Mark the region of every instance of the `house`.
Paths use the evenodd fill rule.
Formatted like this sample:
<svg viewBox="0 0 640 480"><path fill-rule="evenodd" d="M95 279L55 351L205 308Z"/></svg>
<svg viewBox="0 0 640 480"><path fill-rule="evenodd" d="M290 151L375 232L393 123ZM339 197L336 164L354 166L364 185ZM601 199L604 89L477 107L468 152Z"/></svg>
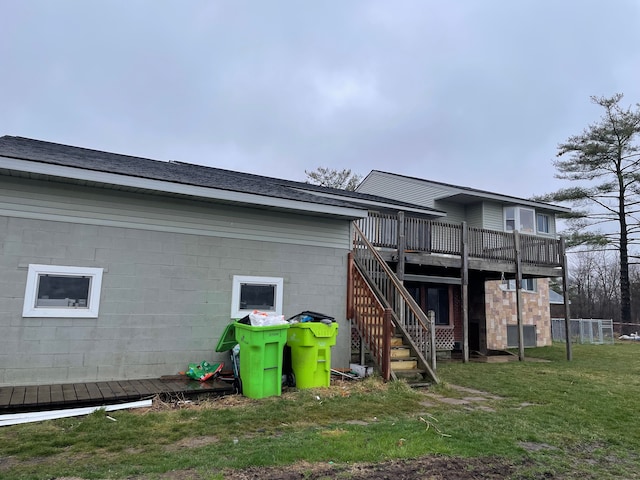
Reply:
<svg viewBox="0 0 640 480"><path fill-rule="evenodd" d="M435 380L436 354L460 349L467 358L469 349L482 351L511 347L515 330L517 346L543 342L548 305L546 279L566 272L562 242L555 237L555 216L566 208L373 170L356 192L172 161L165 162L5 135L0 142L0 386L140 379L176 374L192 361L225 361L227 356L213 351L228 322L257 308L288 316L310 309L335 317L340 327L336 346L332 350L332 367L341 369L349 365L353 325L361 346L369 348L385 379L397 378L401 372Z"/></svg>
<svg viewBox="0 0 640 480"><path fill-rule="evenodd" d="M443 352L463 349L466 337L469 349L484 352L519 346L519 317L522 324L522 336L525 347L549 345L552 339L549 306L549 278L563 276L563 247L556 234L556 215L570 211L565 207L449 184L374 170L358 185L357 192L377 195L434 209L442 214L427 221L405 218L403 214L381 215L376 219L372 217L358 221L369 240L378 248L421 308L435 312L437 349ZM520 281L521 289L516 290L516 279Z"/></svg>
<svg viewBox="0 0 640 480"><path fill-rule="evenodd" d="M305 310L319 311L337 318L340 329L332 357L334 367L348 367L350 352L349 324L347 318L348 257L352 244L353 220L366 218L370 209L421 215L436 213L433 209L355 192L346 192L312 185L179 162L163 162L6 135L0 141L0 386L150 378L175 374L194 361L228 360L228 356L213 351L229 319L241 317L255 308L290 316Z"/></svg>

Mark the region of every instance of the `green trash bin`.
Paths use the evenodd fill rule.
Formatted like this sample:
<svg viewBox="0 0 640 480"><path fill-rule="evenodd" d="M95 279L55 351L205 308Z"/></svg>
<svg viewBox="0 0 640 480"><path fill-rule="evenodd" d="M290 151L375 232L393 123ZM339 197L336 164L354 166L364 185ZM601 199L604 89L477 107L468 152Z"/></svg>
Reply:
<svg viewBox="0 0 640 480"><path fill-rule="evenodd" d="M306 322L291 325L287 335L287 344L291 349L291 363L295 378L296 387L302 389L306 388L325 387L330 386L331 366L331 347L335 345L338 331L338 324L334 322L328 325L320 322Z"/></svg>
<svg viewBox="0 0 640 480"><path fill-rule="evenodd" d="M253 326L235 322L235 338L240 347L240 378L242 382L242 392L244 396L255 399L281 395L282 379L283 350L287 340L287 332L289 324L269 326Z"/></svg>

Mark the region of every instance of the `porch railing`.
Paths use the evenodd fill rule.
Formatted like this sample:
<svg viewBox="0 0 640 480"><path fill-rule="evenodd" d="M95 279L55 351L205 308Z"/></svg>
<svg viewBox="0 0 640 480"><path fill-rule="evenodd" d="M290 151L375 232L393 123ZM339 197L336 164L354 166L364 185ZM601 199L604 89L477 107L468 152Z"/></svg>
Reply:
<svg viewBox="0 0 640 480"><path fill-rule="evenodd" d="M404 221L406 250L428 253L460 256L462 248L462 225L407 216ZM478 259L515 262L514 233L468 227L468 257ZM521 262L525 264L545 266L562 266L560 240L520 233ZM398 248L398 215L371 211L368 218L360 219L357 223L364 235L376 248Z"/></svg>
<svg viewBox="0 0 640 480"><path fill-rule="evenodd" d="M386 308L390 309L393 324L401 331L417 356L419 365L426 371L433 381L438 382L435 372L436 366L435 329L431 328L430 321L374 247L358 227L354 225L355 234L354 238L353 259L375 293L381 304Z"/></svg>

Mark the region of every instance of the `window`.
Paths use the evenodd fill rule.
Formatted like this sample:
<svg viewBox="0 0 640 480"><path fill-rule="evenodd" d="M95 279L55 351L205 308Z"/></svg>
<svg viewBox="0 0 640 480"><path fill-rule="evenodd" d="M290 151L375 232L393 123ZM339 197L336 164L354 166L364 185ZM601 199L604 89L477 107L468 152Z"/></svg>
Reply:
<svg viewBox="0 0 640 480"><path fill-rule="evenodd" d="M512 231L517 230L522 233L535 233L534 216L534 210L527 208L510 206L504 208L505 231Z"/></svg>
<svg viewBox="0 0 640 480"><path fill-rule="evenodd" d="M103 268L57 266L29 264L23 309L23 317L62 317L85 318L97 318L98 316Z"/></svg>
<svg viewBox="0 0 640 480"><path fill-rule="evenodd" d="M521 286L523 291L537 292L537 284L536 279L532 278L523 278L521 282ZM515 291L516 287L516 283L515 279L509 279L506 286L506 290Z"/></svg>
<svg viewBox="0 0 640 480"><path fill-rule="evenodd" d="M282 314L283 293L283 279L276 277L234 276L233 281L232 297L231 318L241 318L249 314L254 310L258 310L278 314Z"/></svg>
<svg viewBox="0 0 640 480"><path fill-rule="evenodd" d="M426 314L429 310L433 310L435 314L435 325L450 325L449 312L449 288L446 286L428 286L424 284L409 284L406 288L419 306Z"/></svg>
<svg viewBox="0 0 640 480"><path fill-rule="evenodd" d="M549 224L549 216L545 214L537 214L537 232L540 233L546 233L546 234L550 233Z"/></svg>
<svg viewBox="0 0 640 480"><path fill-rule="evenodd" d="M449 325L449 306L448 287L439 287L431 288L426 288L427 312L432 309L435 313L435 325Z"/></svg>

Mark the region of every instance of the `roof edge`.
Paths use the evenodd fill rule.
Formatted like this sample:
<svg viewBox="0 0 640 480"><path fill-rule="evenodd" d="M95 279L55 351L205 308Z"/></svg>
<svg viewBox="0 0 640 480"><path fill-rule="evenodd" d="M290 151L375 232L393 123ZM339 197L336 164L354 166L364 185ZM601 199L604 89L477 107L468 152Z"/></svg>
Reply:
<svg viewBox="0 0 640 480"><path fill-rule="evenodd" d="M302 213L308 213L355 219L367 217L367 210L364 206L360 208L355 205L351 207L336 206L268 196L255 193L248 193L221 189L132 176L36 161L0 156L0 167L13 171L43 175L52 177L86 181L122 187L135 188L157 192L170 193L226 202L286 210Z"/></svg>

